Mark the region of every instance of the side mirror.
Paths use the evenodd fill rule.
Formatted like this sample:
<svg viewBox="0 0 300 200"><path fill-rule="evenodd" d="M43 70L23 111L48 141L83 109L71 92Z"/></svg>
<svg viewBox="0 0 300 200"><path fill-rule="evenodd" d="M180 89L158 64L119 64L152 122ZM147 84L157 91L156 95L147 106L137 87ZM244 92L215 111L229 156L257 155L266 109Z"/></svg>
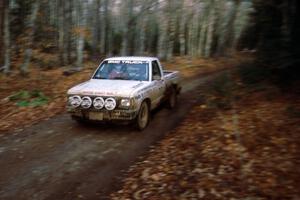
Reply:
<svg viewBox="0 0 300 200"><path fill-rule="evenodd" d="M161 80L161 76L157 75L154 75L152 79L154 80L152 81L157 80Z"/></svg>

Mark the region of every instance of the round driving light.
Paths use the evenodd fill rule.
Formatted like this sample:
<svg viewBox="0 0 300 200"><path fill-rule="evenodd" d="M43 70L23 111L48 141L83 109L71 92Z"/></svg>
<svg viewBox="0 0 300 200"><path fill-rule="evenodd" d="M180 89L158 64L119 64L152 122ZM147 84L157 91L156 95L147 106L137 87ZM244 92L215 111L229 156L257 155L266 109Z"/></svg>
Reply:
<svg viewBox="0 0 300 200"><path fill-rule="evenodd" d="M86 96L82 98L81 106L84 108L88 108L91 107L92 103L92 101L90 97Z"/></svg>
<svg viewBox="0 0 300 200"><path fill-rule="evenodd" d="M115 99L111 98L107 98L105 101L105 108L108 110L112 110L116 107L116 103Z"/></svg>
<svg viewBox="0 0 300 200"><path fill-rule="evenodd" d="M76 108L76 107L80 106L80 105L82 101L81 97L77 95L75 96L73 96L69 97L69 103L72 107Z"/></svg>
<svg viewBox="0 0 300 200"><path fill-rule="evenodd" d="M102 109L103 108L105 103L103 98L101 97L96 97L93 102L93 106L97 109Z"/></svg>

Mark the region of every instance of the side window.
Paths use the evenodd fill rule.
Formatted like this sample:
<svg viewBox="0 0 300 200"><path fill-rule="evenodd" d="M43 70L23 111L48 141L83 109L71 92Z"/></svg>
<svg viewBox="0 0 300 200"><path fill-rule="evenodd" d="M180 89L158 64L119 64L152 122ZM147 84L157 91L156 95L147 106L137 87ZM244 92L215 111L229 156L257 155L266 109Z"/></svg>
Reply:
<svg viewBox="0 0 300 200"><path fill-rule="evenodd" d="M152 61L152 80L154 80L154 77L160 77L161 79L161 72L158 64L157 61Z"/></svg>

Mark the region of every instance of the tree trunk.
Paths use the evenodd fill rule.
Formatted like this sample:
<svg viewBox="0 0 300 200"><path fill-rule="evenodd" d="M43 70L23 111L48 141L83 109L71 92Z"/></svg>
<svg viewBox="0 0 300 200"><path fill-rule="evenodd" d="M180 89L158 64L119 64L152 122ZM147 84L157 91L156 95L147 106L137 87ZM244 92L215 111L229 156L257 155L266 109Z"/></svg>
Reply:
<svg viewBox="0 0 300 200"><path fill-rule="evenodd" d="M225 54L226 49L231 48L232 48L235 38L236 38L235 33L235 21L238 13L238 9L240 4L240 0L234 0L236 1L232 3L232 7L230 12L229 15L228 22L226 28L227 26L227 33L225 35L224 41L224 45L223 50Z"/></svg>
<svg viewBox="0 0 300 200"><path fill-rule="evenodd" d="M197 53L197 41L198 37L197 39L198 34L197 33L199 24L196 13L198 12L194 12L192 17L190 21L191 25L190 32L190 45L189 43L190 56L195 57Z"/></svg>
<svg viewBox="0 0 300 200"><path fill-rule="evenodd" d="M65 49L64 47L65 41L65 27L64 29L65 23L65 1L63 0L59 0L58 9L58 18L59 40L58 38L59 45L58 43L59 51L59 57L60 65L62 65L62 66L66 64L65 61L64 57L65 51L64 53Z"/></svg>
<svg viewBox="0 0 300 200"><path fill-rule="evenodd" d="M10 6L10 2L9 0L5 0L5 2L4 7L5 5L4 12L4 47L5 51L4 58L4 73L7 74L10 72Z"/></svg>
<svg viewBox="0 0 300 200"><path fill-rule="evenodd" d="M139 55L143 55L145 52L145 41L146 43L145 36L146 28L145 24L146 26L145 22L146 24L145 20L142 20L141 25L140 35L139 39L140 37L139 41L140 39L139 48Z"/></svg>
<svg viewBox="0 0 300 200"><path fill-rule="evenodd" d="M165 11L166 12L168 12L168 9L166 8L162 11L161 16L158 16L159 22L158 42L158 50L157 50L159 58L163 60L166 60L167 58L167 54L168 36L168 21L166 18L168 17L164 16Z"/></svg>
<svg viewBox="0 0 300 200"><path fill-rule="evenodd" d="M69 48L68 45L70 38L70 28L71 30L70 23L70 17L71 13L70 12L72 11L70 7L70 5L71 1L65 1L64 10L63 8L64 12L64 31L63 29L64 33L63 54L63 61L64 65L70 64L69 63L69 59L68 52Z"/></svg>
<svg viewBox="0 0 300 200"><path fill-rule="evenodd" d="M210 2L209 10L208 23L206 37L205 49L204 56L206 57L210 57L211 55L211 49L213 40L213 36L215 19L215 14L214 1Z"/></svg>
<svg viewBox="0 0 300 200"><path fill-rule="evenodd" d="M82 34L80 34L78 38L77 45L77 57L76 66L78 70L81 70L82 69L83 59L83 54L84 42L84 38Z"/></svg>
<svg viewBox="0 0 300 200"><path fill-rule="evenodd" d="M30 62L32 54L32 46L35 29L35 23L37 15L39 8L40 2L41 1L37 0L33 3L31 15L27 26L28 31L27 42L24 58L23 63L20 68L20 70L21 74L26 75L28 72L28 66Z"/></svg>
<svg viewBox="0 0 300 200"><path fill-rule="evenodd" d="M200 31L199 36L199 42L198 47L199 45L198 54L200 56L204 56L205 54L205 46L207 35L208 24L208 20L209 10L210 6L208 4L210 3L207 3L203 4L202 12L203 12L201 19Z"/></svg>
<svg viewBox="0 0 300 200"><path fill-rule="evenodd" d="M77 38L77 57L76 66L77 70L81 70L82 69L83 59L84 41L84 32L86 21L86 3L85 1L81 2L81 0L77 0L77 6L76 4L77 10L77 23L78 33L79 31Z"/></svg>
<svg viewBox="0 0 300 200"><path fill-rule="evenodd" d="M141 28L138 28L139 32L139 38L138 36L139 40L136 43L136 45L138 49L138 53L139 55L143 55L145 53L146 45L145 46L146 42L146 37L145 39L146 31L146 26L147 20L145 16L144 18L140 18L139 21L139 25L140 23L139 27ZM145 4L148 2L144 2L141 9L143 10L145 9L147 5ZM147 16L147 14L144 15Z"/></svg>
<svg viewBox="0 0 300 200"><path fill-rule="evenodd" d="M133 0L127 0L123 2L125 2L125 7L124 5L125 10L124 10L125 12L123 16L124 16L124 22L123 22L125 25L123 32L122 49L122 55L124 56L129 55L132 47L130 44L130 39L132 36L133 27L134 23L133 14Z"/></svg>
<svg viewBox="0 0 300 200"><path fill-rule="evenodd" d="M168 33L167 50L167 60L170 60L172 58L174 49L175 31L176 27L175 29L176 24L175 26L174 11L176 14L176 11L174 7L175 2L171 0L168 0L167 5L168 3Z"/></svg>
<svg viewBox="0 0 300 200"><path fill-rule="evenodd" d="M104 11L102 15L102 19L101 17L103 24L102 22L101 33L101 37L100 41L101 45L100 48L100 52L103 56L105 53L105 45L106 29L106 16L105 16L107 13L107 11L105 10ZM103 7L105 8L103 9L107 9L106 4L107 6L108 1L107 3L108 0L104 0Z"/></svg>
<svg viewBox="0 0 300 200"><path fill-rule="evenodd" d="M101 33L101 16L100 12L101 6L101 0L96 0L95 3L94 14L95 18L94 21L93 38L92 42L93 54L96 55L99 50L100 45Z"/></svg>
<svg viewBox="0 0 300 200"><path fill-rule="evenodd" d="M220 20L218 32L219 34L217 47L216 48L216 52L217 56L220 56L224 54L224 49L225 39L227 32L228 16L230 15L226 14L227 12L224 13L220 13L220 18L223 20ZM226 10L228 10L227 5L222 2L219 2L223 4L221 5L220 6L220 12L222 12L222 9L226 8Z"/></svg>
<svg viewBox="0 0 300 200"><path fill-rule="evenodd" d="M239 39L244 31L249 19L249 15L250 9L248 8L251 8L252 4L251 2L244 2L236 1L237 7L236 17L234 25L235 29L235 31L232 47L236 49L237 48Z"/></svg>
<svg viewBox="0 0 300 200"><path fill-rule="evenodd" d="M179 27L180 25L179 30L179 36L180 52L180 56L184 56L186 52L185 45L186 42L185 37L186 18L186 12L182 7L180 11L179 14L180 12Z"/></svg>
<svg viewBox="0 0 300 200"><path fill-rule="evenodd" d="M166 53L167 53L166 49L167 35L166 26L164 21L160 21L159 24L159 32L158 37L159 35L158 42L158 50L157 50L159 58L163 59L161 60L166 60L167 56Z"/></svg>
<svg viewBox="0 0 300 200"><path fill-rule="evenodd" d="M68 11L67 20L68 28L67 33L68 36L66 42L67 42L66 46L66 50L67 56L68 64L72 62L72 57L73 49L75 38L72 31L74 27L74 18L73 14L74 4L74 0L69 0L68 3Z"/></svg>
<svg viewBox="0 0 300 200"><path fill-rule="evenodd" d="M124 56L128 55L128 39L127 41L128 35L128 29L127 25L125 25L123 31L122 40L121 55Z"/></svg>
<svg viewBox="0 0 300 200"><path fill-rule="evenodd" d="M3 49L4 43L4 38L3 40L4 30L4 24L5 2L4 0L3 0L1 1L0 2L0 66L2 66L3 60L3 53L4 47Z"/></svg>

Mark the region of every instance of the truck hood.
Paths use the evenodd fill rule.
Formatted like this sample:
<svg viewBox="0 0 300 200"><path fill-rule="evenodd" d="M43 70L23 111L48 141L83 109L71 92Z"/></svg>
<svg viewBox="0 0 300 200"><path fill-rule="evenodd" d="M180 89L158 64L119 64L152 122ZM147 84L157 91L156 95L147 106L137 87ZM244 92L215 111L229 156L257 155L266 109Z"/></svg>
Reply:
<svg viewBox="0 0 300 200"><path fill-rule="evenodd" d="M106 80L92 79L88 81L75 86L68 90L68 95L89 95L96 96L94 95L105 96L113 96L126 97L130 97L130 96L134 91L146 86L149 83L140 81L124 80Z"/></svg>

